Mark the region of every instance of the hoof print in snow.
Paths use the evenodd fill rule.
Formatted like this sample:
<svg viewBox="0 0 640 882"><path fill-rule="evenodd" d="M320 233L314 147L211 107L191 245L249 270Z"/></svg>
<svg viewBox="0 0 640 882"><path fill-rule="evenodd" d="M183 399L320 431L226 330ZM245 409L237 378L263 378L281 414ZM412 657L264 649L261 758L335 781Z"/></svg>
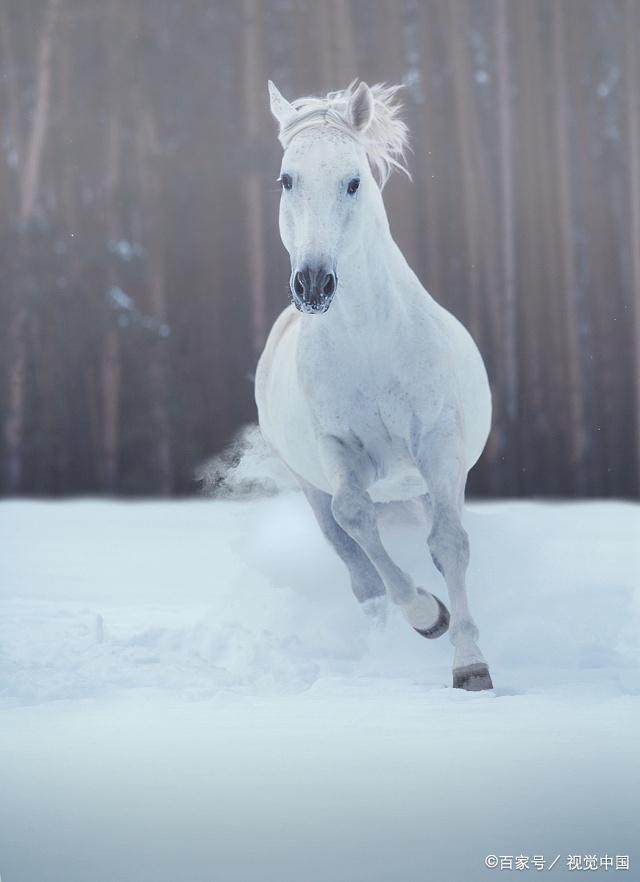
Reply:
<svg viewBox="0 0 640 882"><path fill-rule="evenodd" d="M464 689L468 691L480 691L493 689L493 685L487 664L477 663L458 668L453 670L453 688Z"/></svg>
<svg viewBox="0 0 640 882"><path fill-rule="evenodd" d="M438 605L439 614L435 623L428 628L422 628L415 625L412 626L417 633L428 639L435 639L443 635L448 630L450 617L448 610L439 598L434 595L431 595ZM418 594L426 594L422 589L418 589Z"/></svg>

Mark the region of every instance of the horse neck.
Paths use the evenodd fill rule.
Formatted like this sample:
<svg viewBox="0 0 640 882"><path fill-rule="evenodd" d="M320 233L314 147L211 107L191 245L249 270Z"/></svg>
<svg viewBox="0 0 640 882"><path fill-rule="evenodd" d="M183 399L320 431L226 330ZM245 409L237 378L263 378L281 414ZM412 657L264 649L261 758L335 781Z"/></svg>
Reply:
<svg viewBox="0 0 640 882"><path fill-rule="evenodd" d="M380 194L376 194L369 217L358 242L340 271L339 285L333 304L321 321L313 324L331 326L331 331L341 325L350 331L355 330L365 334L401 321L405 311L403 306L412 291L421 290L421 286L392 236L383 202Z"/></svg>

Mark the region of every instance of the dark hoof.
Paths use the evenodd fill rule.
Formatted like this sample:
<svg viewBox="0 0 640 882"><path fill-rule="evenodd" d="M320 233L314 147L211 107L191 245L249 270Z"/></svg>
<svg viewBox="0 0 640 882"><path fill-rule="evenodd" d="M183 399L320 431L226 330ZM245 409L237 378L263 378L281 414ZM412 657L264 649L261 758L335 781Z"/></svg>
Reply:
<svg viewBox="0 0 640 882"><path fill-rule="evenodd" d="M435 595L431 595L438 605L439 612L439 616L434 625L427 629L414 628L418 634L428 639L435 639L443 635L448 630L450 618L449 612L444 604ZM426 593L419 589L418 589L419 593Z"/></svg>
<svg viewBox="0 0 640 882"><path fill-rule="evenodd" d="M493 685L487 664L482 663L476 663L461 667L453 670L453 687L467 690L468 691L480 691L493 689Z"/></svg>

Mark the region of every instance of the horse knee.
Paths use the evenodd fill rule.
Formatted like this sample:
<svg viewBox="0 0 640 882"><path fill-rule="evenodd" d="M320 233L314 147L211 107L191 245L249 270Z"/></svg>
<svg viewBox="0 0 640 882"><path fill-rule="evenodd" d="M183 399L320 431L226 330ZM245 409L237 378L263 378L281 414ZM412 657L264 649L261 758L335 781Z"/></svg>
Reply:
<svg viewBox="0 0 640 882"><path fill-rule="evenodd" d="M372 524L372 511L373 505L366 495L359 491L349 488L341 488L333 497L331 507L333 515L336 521L348 535L355 537L364 533Z"/></svg>
<svg viewBox="0 0 640 882"><path fill-rule="evenodd" d="M440 572L445 575L447 571L457 566L464 570L468 567L470 553L468 536L457 516L442 512L438 512L434 518L433 527L428 540L430 550L434 563Z"/></svg>
<svg viewBox="0 0 640 882"><path fill-rule="evenodd" d="M365 574L351 574L351 585L353 593L359 603L364 603L386 595L385 587L376 571L371 566L371 570Z"/></svg>

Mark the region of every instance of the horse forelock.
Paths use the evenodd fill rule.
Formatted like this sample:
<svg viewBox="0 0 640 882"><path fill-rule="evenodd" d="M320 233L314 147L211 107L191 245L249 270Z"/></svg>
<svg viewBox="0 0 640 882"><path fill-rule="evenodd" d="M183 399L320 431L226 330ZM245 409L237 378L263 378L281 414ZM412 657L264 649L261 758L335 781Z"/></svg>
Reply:
<svg viewBox="0 0 640 882"><path fill-rule="evenodd" d="M350 136L364 148L373 172L382 190L394 168L410 175L404 163L408 144L408 128L399 116L401 105L394 99L400 86L390 86L380 83L371 87L374 103L374 113L370 125L363 131L356 129L351 122L348 115L349 102L357 86L356 79L344 90L328 93L326 97L302 97L291 102L297 113L281 128L279 136L282 146L285 150L294 138L302 132L314 128L330 127Z"/></svg>

